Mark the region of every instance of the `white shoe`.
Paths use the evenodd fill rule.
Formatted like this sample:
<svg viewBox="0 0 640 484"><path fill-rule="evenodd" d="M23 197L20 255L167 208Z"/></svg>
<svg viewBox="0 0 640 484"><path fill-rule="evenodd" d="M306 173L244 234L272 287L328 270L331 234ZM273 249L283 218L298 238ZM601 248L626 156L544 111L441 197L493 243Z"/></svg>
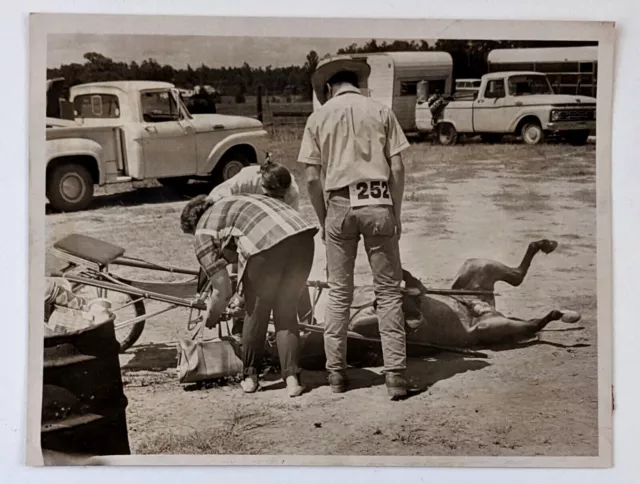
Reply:
<svg viewBox="0 0 640 484"><path fill-rule="evenodd" d="M255 393L258 389L258 375L251 375L246 377L241 383L242 390L246 393Z"/></svg>
<svg viewBox="0 0 640 484"><path fill-rule="evenodd" d="M286 383L287 391L290 397L295 397L300 396L304 392L305 388L300 382L298 378L294 375L286 377Z"/></svg>

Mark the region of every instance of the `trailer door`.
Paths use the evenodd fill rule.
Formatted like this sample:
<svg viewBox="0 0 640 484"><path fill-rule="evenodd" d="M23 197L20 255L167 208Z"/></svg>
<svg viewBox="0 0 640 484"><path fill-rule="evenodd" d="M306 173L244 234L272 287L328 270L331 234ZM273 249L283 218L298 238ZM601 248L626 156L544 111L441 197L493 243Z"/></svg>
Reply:
<svg viewBox="0 0 640 484"><path fill-rule="evenodd" d="M417 100L417 85L423 78L398 78L396 84L396 96L394 97L393 110L401 126L404 131L413 131L416 129L415 120L415 112Z"/></svg>

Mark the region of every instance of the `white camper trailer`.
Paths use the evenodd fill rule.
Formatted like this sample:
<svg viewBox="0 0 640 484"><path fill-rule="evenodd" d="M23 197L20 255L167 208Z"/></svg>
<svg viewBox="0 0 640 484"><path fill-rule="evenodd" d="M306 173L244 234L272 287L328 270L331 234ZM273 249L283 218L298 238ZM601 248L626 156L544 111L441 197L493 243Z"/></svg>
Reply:
<svg viewBox="0 0 640 484"><path fill-rule="evenodd" d="M366 86L360 86L362 93L387 105L392 109L404 131L408 132L416 131L415 112L417 97L417 86L420 81L426 81L427 95L437 91L443 94L451 94L453 63L452 57L447 52L429 51L427 52L397 52L362 54L349 54L331 57L321 61L319 65L347 57L361 59L366 59L372 70ZM314 94L313 101L314 110L321 106Z"/></svg>

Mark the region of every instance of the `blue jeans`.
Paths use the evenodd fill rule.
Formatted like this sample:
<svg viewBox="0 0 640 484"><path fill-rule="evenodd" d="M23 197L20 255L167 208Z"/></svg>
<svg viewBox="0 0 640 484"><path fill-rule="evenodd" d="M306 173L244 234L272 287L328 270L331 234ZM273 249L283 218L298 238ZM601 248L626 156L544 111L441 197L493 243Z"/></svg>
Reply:
<svg viewBox="0 0 640 484"><path fill-rule="evenodd" d="M354 285L354 269L359 241L362 236L373 277L385 371L403 371L406 367L406 336L402 306L402 274L396 221L392 206L377 206L375 205L351 208L347 190L341 190L329 194L325 224L325 235L329 289L324 340L327 360L326 367L328 371L341 371L346 369L347 335Z"/></svg>

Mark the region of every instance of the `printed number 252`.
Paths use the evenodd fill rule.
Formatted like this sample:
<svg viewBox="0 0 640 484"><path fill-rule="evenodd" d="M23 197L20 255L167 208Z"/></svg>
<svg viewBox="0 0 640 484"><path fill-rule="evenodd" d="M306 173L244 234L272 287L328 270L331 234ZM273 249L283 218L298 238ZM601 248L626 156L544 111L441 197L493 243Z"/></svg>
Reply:
<svg viewBox="0 0 640 484"><path fill-rule="evenodd" d="M370 197L376 199L389 197L389 190L387 182L383 181L373 181L369 183L365 182L357 183L356 188L358 191L358 199L367 199Z"/></svg>

